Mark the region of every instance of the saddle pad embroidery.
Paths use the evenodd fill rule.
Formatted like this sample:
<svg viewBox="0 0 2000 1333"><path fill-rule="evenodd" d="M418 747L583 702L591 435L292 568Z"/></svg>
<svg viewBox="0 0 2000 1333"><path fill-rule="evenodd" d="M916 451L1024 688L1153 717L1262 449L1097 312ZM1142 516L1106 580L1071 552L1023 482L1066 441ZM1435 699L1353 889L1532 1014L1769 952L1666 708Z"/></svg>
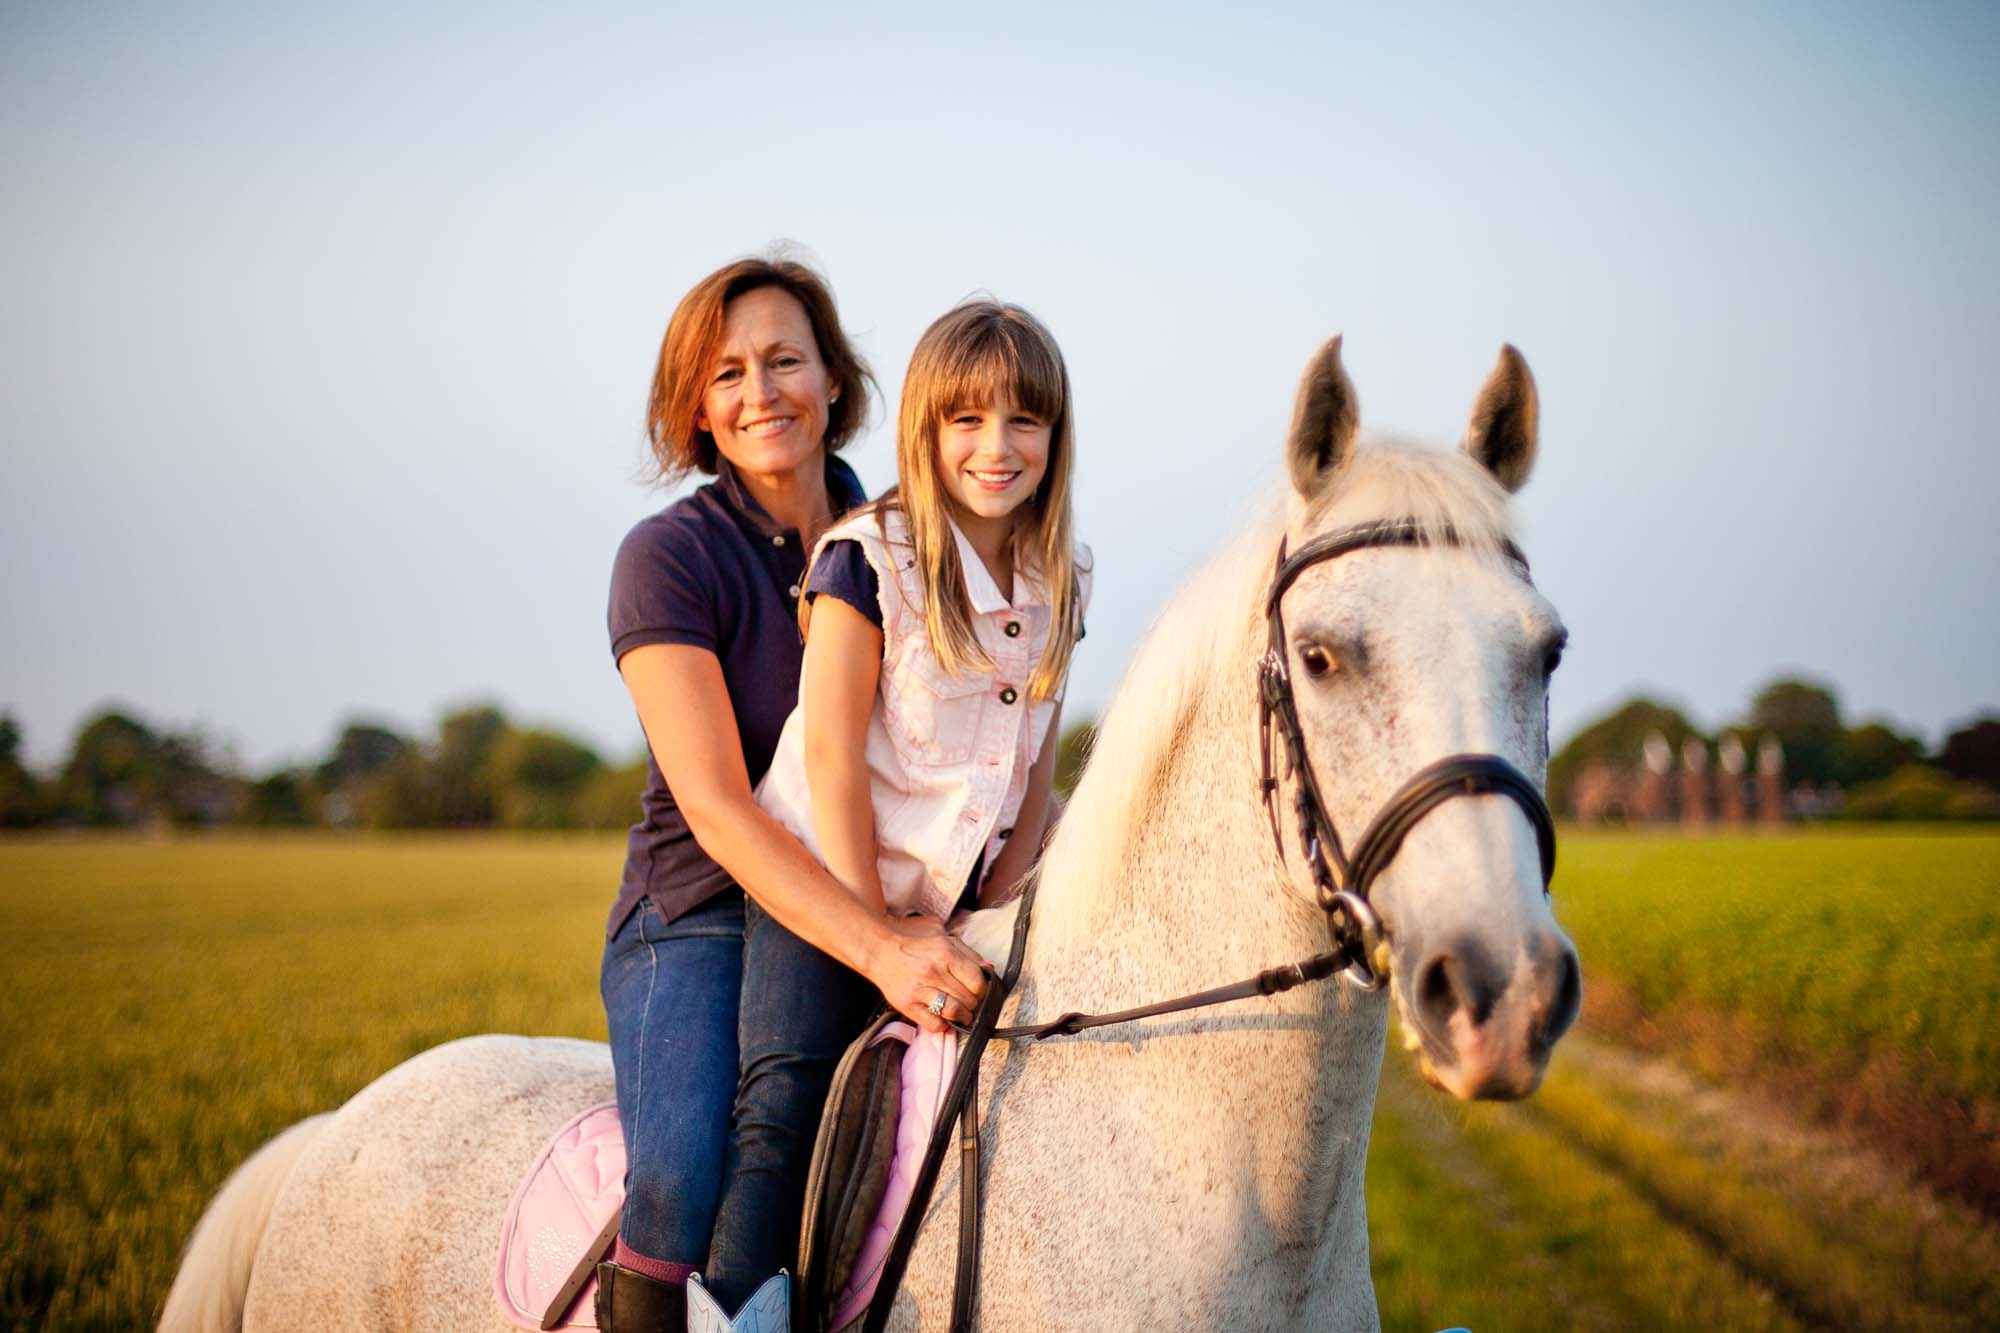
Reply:
<svg viewBox="0 0 2000 1333"><path fill-rule="evenodd" d="M553 1298L588 1246L623 1204L626 1151L615 1102L608 1102L586 1110L562 1127L537 1157L508 1206L503 1223L495 1273L495 1294L505 1318L520 1328L537 1331ZM563 1328L596 1328L594 1309L595 1277L583 1287Z"/></svg>
<svg viewBox="0 0 2000 1333"><path fill-rule="evenodd" d="M894 1156L884 1197L860 1250L855 1267L836 1301L827 1328L842 1330L865 1313L879 1283L882 1266L914 1191L915 1182L956 1066L958 1045L957 1034L915 1031L902 1060L902 1086ZM906 1032L914 1031L905 1025L894 1025Z"/></svg>

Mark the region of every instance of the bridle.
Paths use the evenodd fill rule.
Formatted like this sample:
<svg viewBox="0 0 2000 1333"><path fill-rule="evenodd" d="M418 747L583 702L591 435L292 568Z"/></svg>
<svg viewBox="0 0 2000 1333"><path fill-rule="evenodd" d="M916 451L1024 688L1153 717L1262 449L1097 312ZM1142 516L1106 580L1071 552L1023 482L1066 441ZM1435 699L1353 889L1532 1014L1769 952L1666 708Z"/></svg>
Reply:
<svg viewBox="0 0 2000 1333"><path fill-rule="evenodd" d="M1429 530L1410 518L1358 525L1316 538L1288 556L1282 543L1266 603L1267 649L1259 665L1261 794L1281 861L1286 857L1276 801L1281 781L1274 771L1273 730L1282 742L1295 789L1294 802L1302 857L1310 873L1335 953L1345 959L1348 979L1364 990L1376 990L1386 981L1386 935L1369 900L1369 890L1418 822L1446 800L1459 796L1499 793L1519 804L1536 832L1545 897L1555 868L1556 838L1552 814L1538 787L1512 764L1495 754L1458 754L1424 767L1392 794L1367 827L1350 858L1327 810L1306 746L1289 671L1282 603L1285 594L1304 571L1355 551L1388 547L1461 546L1457 532L1448 526ZM1527 559L1511 541L1501 547L1521 578L1531 583Z"/></svg>
<svg viewBox="0 0 2000 1333"><path fill-rule="evenodd" d="M1426 766L1404 783L1376 813L1349 857L1328 813L1306 747L1286 658L1282 598L1306 569L1362 549L1463 545L1451 527L1428 529L1411 518L1359 525L1313 539L1288 557L1282 542L1266 603L1268 647L1259 664L1261 795L1281 862L1287 858L1276 804L1281 781L1273 772L1273 731L1285 744L1302 852L1327 921L1332 950L1299 962L1269 969L1230 985L1125 1010L1098 1014L1066 1013L1047 1023L1001 1028L997 1017L1019 978L1039 878L1031 878L1017 911L1006 969L992 979L971 1023L962 1027L957 1063L901 1223L888 1249L863 1333L882 1330L931 1198L956 1119L961 1151L959 1241L951 1323L953 1333L969 1329L978 1268L979 1206L979 1126L976 1085L980 1057L991 1040L1027 1042L1286 990L1341 973L1366 991L1380 989L1387 977L1387 935L1369 900L1369 890L1419 821L1452 797L1499 793L1517 802L1536 831L1545 897L1555 865L1555 828L1547 802L1531 780L1498 754L1459 754ZM1524 580L1530 578L1526 559L1510 541L1501 548Z"/></svg>

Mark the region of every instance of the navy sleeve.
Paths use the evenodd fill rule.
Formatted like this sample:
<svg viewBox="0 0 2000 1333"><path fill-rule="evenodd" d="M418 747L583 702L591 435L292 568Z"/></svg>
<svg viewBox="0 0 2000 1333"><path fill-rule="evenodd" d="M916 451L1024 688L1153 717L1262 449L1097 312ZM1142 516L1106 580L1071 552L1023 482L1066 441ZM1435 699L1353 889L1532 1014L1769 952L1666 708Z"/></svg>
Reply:
<svg viewBox="0 0 2000 1333"><path fill-rule="evenodd" d="M608 607L608 626L614 661L636 647L658 643L688 644L716 651L721 638L716 608L717 572L696 531L667 512L642 520L623 540L614 563Z"/></svg>
<svg viewBox="0 0 2000 1333"><path fill-rule="evenodd" d="M883 628L883 617L880 607L879 580L860 543L853 540L838 540L828 544L816 558L810 571L804 595L810 600L820 594L832 596L856 609L879 630Z"/></svg>

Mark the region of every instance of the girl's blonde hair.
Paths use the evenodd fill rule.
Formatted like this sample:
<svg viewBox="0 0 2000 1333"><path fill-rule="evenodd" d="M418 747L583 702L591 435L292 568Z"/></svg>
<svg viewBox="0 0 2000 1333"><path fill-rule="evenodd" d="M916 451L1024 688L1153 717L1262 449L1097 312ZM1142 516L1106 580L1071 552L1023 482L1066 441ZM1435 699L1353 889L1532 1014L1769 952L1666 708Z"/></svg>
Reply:
<svg viewBox="0 0 2000 1333"><path fill-rule="evenodd" d="M1045 474L1033 495L1016 513L1014 536L1017 577L1025 566L1045 587L1052 629L1028 687L1032 699L1049 699L1061 690L1081 626L1081 601L1074 554L1071 502L1073 432L1069 378L1060 350L1045 327L1022 307L976 299L947 312L927 329L915 347L902 391L897 442L899 488L887 501L900 505L907 516L925 595L925 616L930 642L940 662L955 675L992 669L991 659L977 641L959 555L948 521L948 498L938 475L939 427L952 413L965 408L985 408L1007 397L1051 428Z"/></svg>

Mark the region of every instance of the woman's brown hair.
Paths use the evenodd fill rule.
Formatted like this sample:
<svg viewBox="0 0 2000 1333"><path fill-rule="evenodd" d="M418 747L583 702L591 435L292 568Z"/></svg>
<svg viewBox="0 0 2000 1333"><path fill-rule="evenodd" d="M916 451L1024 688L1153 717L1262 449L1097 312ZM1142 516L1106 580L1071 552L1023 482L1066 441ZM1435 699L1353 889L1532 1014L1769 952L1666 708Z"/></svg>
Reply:
<svg viewBox="0 0 2000 1333"><path fill-rule="evenodd" d="M670 482L692 470L715 474L718 453L712 433L695 425L707 385L707 371L718 350L728 303L751 291L769 287L786 291L803 306L831 383L841 391L830 407L823 442L828 451L838 450L853 438L865 419L872 373L843 333L832 294L824 279L808 265L779 253L740 259L711 274L693 287L676 307L663 338L648 405L647 432L660 480Z"/></svg>

